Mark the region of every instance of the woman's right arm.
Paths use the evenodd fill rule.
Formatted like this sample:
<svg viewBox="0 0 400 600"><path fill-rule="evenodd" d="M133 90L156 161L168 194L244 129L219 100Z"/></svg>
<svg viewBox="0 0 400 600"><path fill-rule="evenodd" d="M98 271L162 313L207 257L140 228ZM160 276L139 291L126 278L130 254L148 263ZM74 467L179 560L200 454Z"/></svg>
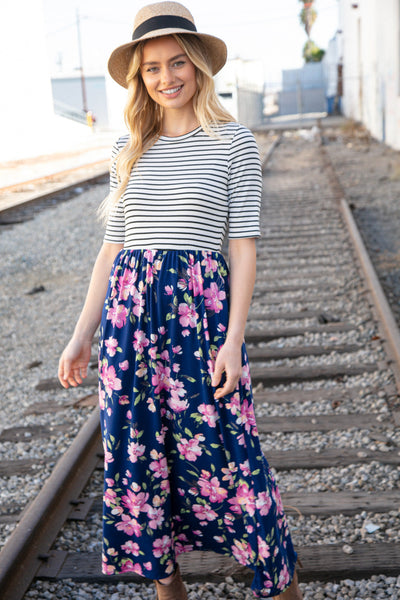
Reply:
<svg viewBox="0 0 400 600"><path fill-rule="evenodd" d="M67 388L71 386L76 387L87 375L87 368L90 360L92 340L101 319L102 310L107 290L111 268L117 255L124 245L104 242L97 257L93 270L85 302L71 339L62 354L59 363L58 377L63 387Z"/></svg>

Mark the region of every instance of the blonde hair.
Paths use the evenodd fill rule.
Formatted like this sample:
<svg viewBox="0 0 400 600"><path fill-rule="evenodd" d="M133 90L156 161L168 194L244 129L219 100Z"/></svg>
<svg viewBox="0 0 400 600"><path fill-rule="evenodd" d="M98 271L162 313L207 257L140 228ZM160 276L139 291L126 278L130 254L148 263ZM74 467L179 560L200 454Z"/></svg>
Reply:
<svg viewBox="0 0 400 600"><path fill-rule="evenodd" d="M161 135L163 112L162 107L152 100L147 91L140 73L144 45L147 42L143 41L138 43L132 56L127 76L128 97L124 113L125 122L130 132L130 139L113 161L111 168L115 168L118 181L118 187L116 191L105 198L99 209L100 218L106 220L110 211L124 193L130 177L132 169L143 154L150 149ZM179 43L195 67L197 88L193 100L193 106L195 114L203 130L211 137L218 137L218 133L215 128L218 124L230 122L235 120L224 108L217 97L206 48L201 40L193 35L177 34L171 34L173 38Z"/></svg>

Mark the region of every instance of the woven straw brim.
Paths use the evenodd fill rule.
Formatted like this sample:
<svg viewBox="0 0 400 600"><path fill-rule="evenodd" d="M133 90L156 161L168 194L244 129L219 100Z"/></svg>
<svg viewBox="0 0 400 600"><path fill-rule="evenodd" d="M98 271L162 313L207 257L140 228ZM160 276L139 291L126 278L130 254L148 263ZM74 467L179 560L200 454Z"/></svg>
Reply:
<svg viewBox="0 0 400 600"><path fill-rule="evenodd" d="M210 35L193 32L183 29L169 28L171 29L162 29L153 31L143 36L139 39L125 44L118 47L112 52L108 62L108 69L111 76L117 83L126 88L127 88L126 80L133 49L140 41L173 34L181 34L194 35L202 40L207 50L211 62L212 74L214 75L225 65L227 57L227 48L225 43L220 39Z"/></svg>

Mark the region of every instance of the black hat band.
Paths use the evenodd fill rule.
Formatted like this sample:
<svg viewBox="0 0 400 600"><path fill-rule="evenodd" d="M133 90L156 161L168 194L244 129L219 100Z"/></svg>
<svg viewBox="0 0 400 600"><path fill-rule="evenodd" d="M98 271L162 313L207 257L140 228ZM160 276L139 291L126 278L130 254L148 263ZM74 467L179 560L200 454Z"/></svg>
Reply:
<svg viewBox="0 0 400 600"><path fill-rule="evenodd" d="M170 15L153 17L145 21L134 30L132 40L134 41L140 38L144 35L152 31L171 28L184 29L196 32L197 30L194 24L189 20L182 17Z"/></svg>

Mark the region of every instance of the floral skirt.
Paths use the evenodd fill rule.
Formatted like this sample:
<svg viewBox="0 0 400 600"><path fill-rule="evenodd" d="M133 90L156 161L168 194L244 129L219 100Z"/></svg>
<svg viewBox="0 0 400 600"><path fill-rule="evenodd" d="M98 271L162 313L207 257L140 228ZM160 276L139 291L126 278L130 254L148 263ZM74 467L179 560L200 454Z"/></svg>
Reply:
<svg viewBox="0 0 400 600"><path fill-rule="evenodd" d="M216 355L224 341L228 324L229 285L227 265L219 252L191 250L124 250L118 254L113 266L101 322L99 355L100 409L105 461L103 573L110 574L133 572L156 580L173 573L178 554L194 550L208 550L228 555L255 571L252 590L257 598L277 595L289 585L293 575L296 559L278 489L261 450L255 421L248 360L244 344L242 350L242 376L235 391L222 399L215 401L211 378Z"/></svg>

